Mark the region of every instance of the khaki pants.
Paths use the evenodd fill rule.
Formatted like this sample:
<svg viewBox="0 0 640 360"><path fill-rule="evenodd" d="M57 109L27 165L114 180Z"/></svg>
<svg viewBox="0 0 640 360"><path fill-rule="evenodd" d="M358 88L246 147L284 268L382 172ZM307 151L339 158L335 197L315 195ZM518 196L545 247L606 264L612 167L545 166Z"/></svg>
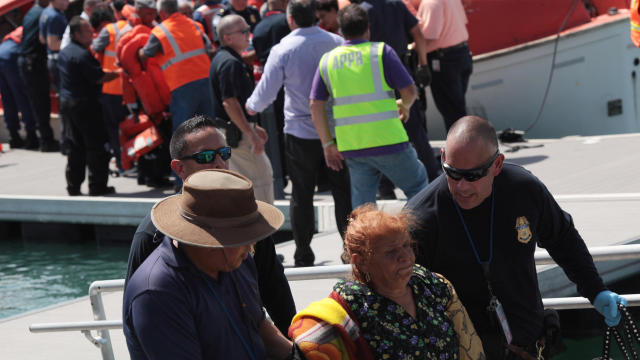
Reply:
<svg viewBox="0 0 640 360"><path fill-rule="evenodd" d="M237 172L248 178L253 182L254 192L256 199L270 204L274 204L273 175L273 171L270 161L265 152L259 155L252 154L251 143L244 135L237 148L232 148L232 155L229 161L229 169Z"/></svg>

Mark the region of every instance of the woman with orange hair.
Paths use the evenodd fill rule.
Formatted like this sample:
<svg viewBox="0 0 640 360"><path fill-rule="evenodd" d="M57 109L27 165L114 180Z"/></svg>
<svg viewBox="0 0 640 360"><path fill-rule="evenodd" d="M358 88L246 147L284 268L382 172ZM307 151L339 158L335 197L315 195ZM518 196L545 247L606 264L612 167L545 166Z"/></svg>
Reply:
<svg viewBox="0 0 640 360"><path fill-rule="evenodd" d="M373 205L365 205L353 210L345 236L345 246L353 265L353 280L341 280L335 284L328 298L313 303L294 317L289 333L309 360L324 359L485 359L482 345L464 307L459 300L452 285L440 275L431 272L416 263L410 231L415 224L412 216L407 211L394 215L377 210Z"/></svg>

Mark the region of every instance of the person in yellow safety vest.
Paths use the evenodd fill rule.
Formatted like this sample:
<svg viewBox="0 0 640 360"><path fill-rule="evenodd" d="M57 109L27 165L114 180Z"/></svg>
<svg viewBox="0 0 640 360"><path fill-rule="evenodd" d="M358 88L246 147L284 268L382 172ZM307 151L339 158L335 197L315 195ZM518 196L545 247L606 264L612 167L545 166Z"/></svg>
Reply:
<svg viewBox="0 0 640 360"><path fill-rule="evenodd" d="M121 145L119 139L119 123L124 120L127 112L123 100L122 79L119 75L118 77L110 81L103 83L102 87L101 102L103 106L103 115L107 129L112 155L115 157L117 169L123 170L121 160ZM121 71L120 67L116 65L116 46L120 38L131 28L126 20L117 20L119 21L109 23L100 30L97 37L95 37L92 43L92 49L94 52L102 55L101 63L103 71L108 72L112 72ZM102 6L95 9L91 16L92 21L103 12L108 12L113 22L113 16L112 9L106 6Z"/></svg>
<svg viewBox="0 0 640 360"><path fill-rule="evenodd" d="M631 38L633 42L636 47L640 47L640 0L632 0L629 10L630 12Z"/></svg>
<svg viewBox="0 0 640 360"><path fill-rule="evenodd" d="M323 55L315 75L310 97L312 119L322 142L327 166L335 170L341 170L344 160L350 173L352 205L355 208L366 203L375 203L378 184L382 173L386 176L410 198L427 185L426 170L417 157L416 151L410 144L402 122L408 119L408 110L416 99L417 93L413 80L394 51L383 43L369 42L369 25L367 13L360 5L352 4L339 11L338 20L346 40L344 44ZM333 100L333 115L335 119L335 141L332 135L325 106L331 96ZM393 89L398 89L402 99L396 100Z"/></svg>
<svg viewBox="0 0 640 360"><path fill-rule="evenodd" d="M212 87L209 81L210 54L212 46L201 25L195 21L178 12L178 5L177 0L159 0L157 8L162 22L153 28L147 44L137 53L143 64L149 58L154 56L162 70L166 82L171 92L171 98L169 106L173 131L183 122L196 115L204 115L214 119ZM176 175L175 180L176 188L180 188L183 182Z"/></svg>

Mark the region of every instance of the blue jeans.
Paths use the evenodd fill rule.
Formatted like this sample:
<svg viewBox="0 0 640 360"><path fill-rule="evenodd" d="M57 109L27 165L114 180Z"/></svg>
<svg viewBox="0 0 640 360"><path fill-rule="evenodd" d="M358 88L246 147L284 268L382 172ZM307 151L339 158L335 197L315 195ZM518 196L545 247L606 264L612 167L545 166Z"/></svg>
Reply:
<svg viewBox="0 0 640 360"><path fill-rule="evenodd" d="M427 175L424 165L419 161L415 150L410 144L405 149L399 152L385 155L365 157L347 158L346 161L349 171L351 183L351 193L352 205L354 209L357 207L366 203L375 203L378 185L381 175L383 174L392 181L394 185L402 190L409 200L427 185Z"/></svg>
<svg viewBox="0 0 640 360"><path fill-rule="evenodd" d="M178 126L190 118L196 115L205 115L209 117L213 120L215 117L213 111L213 99L212 88L208 78L205 78L187 83L175 89L171 92L170 109L172 120L172 130L175 131Z"/></svg>

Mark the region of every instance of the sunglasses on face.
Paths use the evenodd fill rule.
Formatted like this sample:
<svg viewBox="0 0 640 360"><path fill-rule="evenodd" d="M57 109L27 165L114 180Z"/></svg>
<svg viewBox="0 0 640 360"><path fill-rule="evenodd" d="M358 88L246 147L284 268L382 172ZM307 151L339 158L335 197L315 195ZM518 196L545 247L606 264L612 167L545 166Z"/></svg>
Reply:
<svg viewBox="0 0 640 360"><path fill-rule="evenodd" d="M231 157L231 148L227 146L228 147L223 147L213 150L204 150L200 152L196 153L180 158L180 160L187 160L191 159L195 161L199 164L207 164L212 162L215 160L216 154L220 155L221 159L225 161Z"/></svg>
<svg viewBox="0 0 640 360"><path fill-rule="evenodd" d="M453 180L458 181L464 178L468 182L474 182L486 176L489 169L497 158L500 152L497 150L490 160L485 164L475 168L466 170L457 169L450 166L443 161L442 162L442 167L446 174Z"/></svg>

